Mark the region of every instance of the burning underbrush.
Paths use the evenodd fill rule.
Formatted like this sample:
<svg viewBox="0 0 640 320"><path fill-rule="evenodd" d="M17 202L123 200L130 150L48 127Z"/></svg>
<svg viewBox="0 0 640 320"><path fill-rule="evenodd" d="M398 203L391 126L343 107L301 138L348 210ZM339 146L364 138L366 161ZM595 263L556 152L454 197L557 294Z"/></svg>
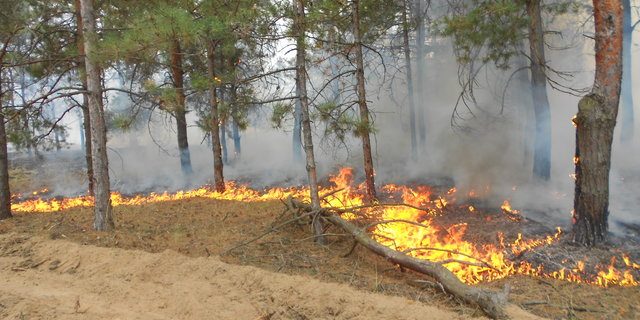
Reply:
<svg viewBox="0 0 640 320"><path fill-rule="evenodd" d="M464 282L470 284L494 281L516 275L554 279L578 283L586 283L603 287L616 286L637 286L640 275L640 267L636 256L613 250L602 250L597 254L572 246L564 241L565 233L562 229L550 230L524 218L518 210L513 209L508 201L504 201L500 209L482 208L469 201L458 201L459 193L454 187L443 191L426 186L414 186L386 185L381 188L382 195L378 203L372 205L365 202L362 187L354 184L352 169L344 168L321 190L324 206L338 208L344 212L343 218L357 220L365 226L375 240L386 246L414 257L442 264ZM245 186L230 182L225 193L217 193L207 187L173 193L156 193L127 196L117 193L112 194L112 203L115 207L132 206L198 198L255 202L292 198L307 199L308 190L304 188L271 188L260 191ZM47 189L27 195L15 195L12 210L16 212L55 212L67 209L92 206L91 197L60 198L46 199ZM474 198L474 193L464 194L465 199Z"/></svg>

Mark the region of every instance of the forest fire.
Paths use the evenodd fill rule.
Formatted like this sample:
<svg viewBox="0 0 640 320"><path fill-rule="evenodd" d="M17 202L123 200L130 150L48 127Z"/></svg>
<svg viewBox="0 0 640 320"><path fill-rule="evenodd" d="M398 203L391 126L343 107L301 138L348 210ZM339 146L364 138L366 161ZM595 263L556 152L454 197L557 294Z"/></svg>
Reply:
<svg viewBox="0 0 640 320"><path fill-rule="evenodd" d="M609 265L595 266L588 271L584 262L579 261L573 266L562 267L555 271L548 270L545 266L519 260L524 253L556 243L564 233L559 227L555 233L539 238L525 239L521 233L512 242L507 242L502 233L496 233L498 243L475 243L467 239L468 224L462 221L447 227L442 227L433 222L433 218L446 214L448 208L457 208L471 214L478 214L478 209L473 206L455 203L456 188L452 188L442 196L436 196L428 186L413 187L389 184L381 188L386 198L391 199L399 197L401 202L367 205L363 191L364 185L353 185L353 170L343 167L337 175L330 178L331 185L320 189L323 205L350 211L342 217L350 220L361 218L372 222L368 229L379 243L414 257L440 263L455 274L462 282L473 284L497 280L513 275L522 275L555 279L601 286L636 286L640 283L634 277L633 272L640 270L640 264L632 261L628 255L622 255L621 260L624 264L618 264L614 258ZM113 192L111 199L113 206L128 206L196 198L242 201L263 201L285 199L289 197L308 199L308 188L273 188L259 191L229 181L225 193L216 192L207 187L174 193L157 193L129 197ZM15 212L54 212L72 208L92 206L92 197L83 196L74 198L52 199L35 199L14 203L11 208ZM520 212L512 208L510 202L505 200L500 208L514 224L522 220ZM616 267L624 265L624 270ZM39 195L46 191L33 194Z"/></svg>

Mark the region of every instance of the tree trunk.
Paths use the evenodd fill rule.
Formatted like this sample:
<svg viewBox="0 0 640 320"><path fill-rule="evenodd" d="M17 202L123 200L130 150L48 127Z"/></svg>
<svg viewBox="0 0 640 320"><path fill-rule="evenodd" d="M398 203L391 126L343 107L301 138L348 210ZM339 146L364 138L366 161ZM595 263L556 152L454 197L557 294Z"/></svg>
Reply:
<svg viewBox="0 0 640 320"><path fill-rule="evenodd" d="M315 242L319 244L325 244L324 230L320 214L320 200L318 192L318 184L315 158L311 128L311 124L309 110L309 102L307 94L306 45L305 36L306 32L305 9L303 0L294 0L294 6L296 10L295 23L297 35L296 40L296 48L297 52L296 59L296 84L299 95L298 99L300 104L302 132L304 136L304 148L306 156L306 167L308 178L312 208L316 213L313 219L312 225L314 232Z"/></svg>
<svg viewBox="0 0 640 320"><path fill-rule="evenodd" d="M336 54L331 54L329 58L329 62L331 70L331 78L335 79L331 85L332 101L338 107L341 103L341 82L338 76L339 74L339 67L340 61ZM328 35L329 43L336 43L336 32L335 28L329 28Z"/></svg>
<svg viewBox="0 0 640 320"><path fill-rule="evenodd" d="M54 145L57 152L59 152L61 148L61 141L58 127L55 123L53 126L52 124L51 130L53 131L54 139ZM51 111L53 120L58 118L58 116L56 113L55 106L52 106Z"/></svg>
<svg viewBox="0 0 640 320"><path fill-rule="evenodd" d="M633 37L632 39L633 29L631 11L632 9L630 0L622 0L623 8L623 64L622 93L621 138L622 142L628 142L632 140L634 133L635 120L634 119L634 107L632 81L632 47Z"/></svg>
<svg viewBox="0 0 640 320"><path fill-rule="evenodd" d="M192 168L188 143L186 112L186 98L184 88L184 73L182 52L180 42L175 38L172 43L171 50L170 68L173 82L176 93L176 105L173 114L176 120L178 145L180 157L181 170L186 177L193 173Z"/></svg>
<svg viewBox="0 0 640 320"><path fill-rule="evenodd" d="M20 89L23 102L23 104L26 97L26 71L22 69L21 74L21 78ZM30 133L31 131L29 121L29 117L27 113L25 113L21 115L21 120L25 129L25 131ZM32 142L31 134L29 134L27 138L26 145L26 146L29 156L33 156L32 149L32 145L31 140Z"/></svg>
<svg viewBox="0 0 640 320"><path fill-rule="evenodd" d="M232 111L228 119L230 118L232 122L232 136L234 147L234 160L238 160L241 154L240 135L239 130L238 123L236 119L237 113ZM231 96L233 106L237 111L238 105L238 97L237 93L238 89L235 83L232 87ZM231 64L235 69L235 64Z"/></svg>
<svg viewBox="0 0 640 320"><path fill-rule="evenodd" d="M233 140L234 146L234 160L239 160L241 156L242 151L241 148L241 138L239 130L239 126L237 120L233 116L232 133Z"/></svg>
<svg viewBox="0 0 640 320"><path fill-rule="evenodd" d="M83 108L82 110L83 105L79 105L80 109L78 109L78 114L77 112L79 127L79 135L81 151L85 152L85 135L83 127L84 127L84 120L83 113L84 115ZM87 88L83 88L84 91Z"/></svg>
<svg viewBox="0 0 640 320"><path fill-rule="evenodd" d="M75 11L77 27L76 38L76 43L78 50L79 59L78 60L78 73L81 80L83 90L82 99L83 127L83 137L87 177L88 183L88 191L90 196L95 196L94 187L93 166L91 154L92 147L91 138L91 123L88 105L87 84L87 75L84 61L85 57L84 39L83 34L84 25L81 13L80 0L75 0Z"/></svg>
<svg viewBox="0 0 640 320"><path fill-rule="evenodd" d="M226 137L227 132L226 131L227 125L225 120L220 120L220 137L222 152L222 160L224 165L228 165L229 164L228 159L227 136Z"/></svg>
<svg viewBox="0 0 640 320"><path fill-rule="evenodd" d="M301 163L302 161L302 108L300 103L300 99L296 99L294 106L294 118L293 137L292 146L293 158L296 163ZM299 98L301 95L299 86L296 86L296 94Z"/></svg>
<svg viewBox="0 0 640 320"><path fill-rule="evenodd" d="M352 0L353 10L353 30L355 46L356 71L358 103L360 115L360 122L358 132L362 140L364 161L365 179L367 197L369 201L373 201L377 198L376 193L371 143L370 136L371 125L369 111L367 104L366 97L363 54L360 30L359 0Z"/></svg>
<svg viewBox="0 0 640 320"><path fill-rule="evenodd" d="M220 109L219 112L218 120L219 124L220 142L222 156L222 162L224 166L228 165L228 158L226 130L227 125L226 124L226 119L220 115ZM231 95L229 91L228 92L224 86L218 90L218 100L223 102L228 105L231 104ZM224 58L223 60L221 56L220 62L224 62Z"/></svg>
<svg viewBox="0 0 640 320"><path fill-rule="evenodd" d="M101 231L106 231L114 228L110 195L107 148L107 140L103 106L102 99L102 92L99 68L92 59L96 39L94 10L92 0L81 0L81 13L84 24L83 33L84 37L85 61L85 65L87 76L88 103L91 122L91 130L92 148L91 152L94 171L95 200L94 211L94 229Z"/></svg>
<svg viewBox="0 0 640 320"><path fill-rule="evenodd" d="M31 135L31 131L30 127L29 118L27 114L23 114L22 117L23 125L25 129L29 134L27 138L27 140L26 145L29 156L33 156L32 140ZM25 96L24 89L22 89L22 95ZM23 82L23 86L24 84L26 82Z"/></svg>
<svg viewBox="0 0 640 320"><path fill-rule="evenodd" d="M576 126L576 177L573 219L573 241L586 246L593 246L606 240L608 227L609 177L613 136L620 96L622 73L622 57L623 29L621 0L594 0L596 73L592 93L582 98L578 106L579 110L574 122Z"/></svg>
<svg viewBox="0 0 640 320"><path fill-rule="evenodd" d="M535 114L533 106L533 99L522 99L516 95L519 117L522 127L522 143L523 147L522 158L522 168L527 172L533 172L533 167L534 141L536 135L535 124ZM531 91L533 87L529 76L530 60L524 55L517 55L514 59L514 64L516 75L513 75L515 82L515 92L522 92ZM525 43L523 42L516 48L522 51Z"/></svg>
<svg viewBox="0 0 640 320"><path fill-rule="evenodd" d="M527 0L527 12L529 16L529 38L531 62L531 89L533 100L535 119L534 160L533 172L535 177L542 180L548 180L550 177L551 163L551 117L549 103L546 88L547 80L545 72L546 59L545 61L543 30L541 14L540 0Z"/></svg>
<svg viewBox="0 0 640 320"><path fill-rule="evenodd" d="M5 125L4 108L3 85L2 68L0 68L0 220L6 219L12 217L11 210L11 198L9 180L9 165L7 143L7 138ZM2 61L0 60L0 66Z"/></svg>
<svg viewBox="0 0 640 320"><path fill-rule="evenodd" d="M424 148L426 145L426 135L425 102L426 100L424 91L426 87L425 82L425 65L424 61L425 57L425 37L426 39L425 25L424 0L415 0L415 8L416 32L416 46L417 88L419 88L418 95L420 103L417 109L417 118L419 141L420 146Z"/></svg>
<svg viewBox="0 0 640 320"><path fill-rule="evenodd" d="M225 186L223 173L222 150L220 140L220 129L218 105L215 65L215 49L216 45L214 41L210 40L207 51L208 69L209 78L211 82L210 89L211 124L211 132L214 168L214 187L217 192L225 192Z"/></svg>
<svg viewBox="0 0 640 320"><path fill-rule="evenodd" d="M411 52L409 34L409 22L407 17L409 9L408 0L404 0L403 21L403 39L404 53L406 68L406 75L409 106L409 112L411 149L412 159L417 160L417 138L416 134L415 101L412 70L411 63Z"/></svg>
<svg viewBox="0 0 640 320"><path fill-rule="evenodd" d="M88 105L88 97L85 92L83 100L83 105L82 109L83 115L83 124L84 140L85 158L86 166L88 182L88 191L90 196L95 196L94 178L94 174L93 163L91 155L92 146L91 131L91 123L89 110ZM83 85L86 92L86 75L83 78Z"/></svg>

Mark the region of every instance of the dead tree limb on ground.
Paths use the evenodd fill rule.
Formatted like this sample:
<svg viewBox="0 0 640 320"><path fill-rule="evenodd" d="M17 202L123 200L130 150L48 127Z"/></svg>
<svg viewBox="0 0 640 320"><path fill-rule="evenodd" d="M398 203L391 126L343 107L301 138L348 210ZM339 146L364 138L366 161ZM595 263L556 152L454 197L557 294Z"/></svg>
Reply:
<svg viewBox="0 0 640 320"><path fill-rule="evenodd" d="M447 269L440 263L432 262L415 258L408 255L402 252L391 249L373 240L368 234L366 228L361 228L350 222L342 218L330 209L323 208L320 212L323 218L352 235L356 242L393 263L400 266L431 277L441 284L445 291L462 300L470 304L479 306L488 316L494 319L509 319L506 311L507 303L508 287L502 292L497 292L467 285L459 280L452 272ZM290 210L296 211L300 209L306 212L312 212L313 210L310 205L295 200L289 202Z"/></svg>

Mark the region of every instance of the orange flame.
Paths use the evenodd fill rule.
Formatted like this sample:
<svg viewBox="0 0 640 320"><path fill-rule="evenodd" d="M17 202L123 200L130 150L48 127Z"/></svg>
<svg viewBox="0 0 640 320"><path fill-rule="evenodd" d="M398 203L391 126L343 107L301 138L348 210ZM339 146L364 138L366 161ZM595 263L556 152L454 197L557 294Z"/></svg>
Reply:
<svg viewBox="0 0 640 320"><path fill-rule="evenodd" d="M547 271L543 265L536 266L526 261L515 262L508 258L552 244L560 239L562 231L559 227L555 234L535 239L524 239L521 234L511 243L505 243L504 235L498 234L499 244L476 244L465 239L468 224L460 223L443 229L432 222L433 217L445 214L445 209L455 203L456 188L451 188L445 195L434 197L430 188L425 186L412 187L389 184L380 189L390 198L400 195L403 202L411 206L388 206L363 209L363 213L382 221L396 221L377 225L372 230L374 238L382 244L418 258L441 263L463 281L470 284L500 279L513 275L523 275L550 278L602 286L638 286L631 271L640 270L640 266L625 255L621 256L626 270L617 269L615 259L607 266L596 266L597 274L586 274L585 262L579 261L575 266L554 271ZM228 181L225 192L220 193L206 187L174 193L154 193L129 197L114 192L111 196L112 206L126 206L198 198L244 201L264 201L294 197L309 200L308 188L270 188L260 192L243 185ZM353 185L353 168L342 168L337 175L330 178L331 186L319 189L323 196L323 207L349 208L364 206L364 185ZM52 212L79 207L91 207L94 199L86 196L72 198L54 199L37 199L12 203L13 212ZM520 220L520 212L513 209L508 201L504 201L500 209L511 219ZM356 219L356 214L344 214L345 219ZM474 213L475 208L468 205L460 207Z"/></svg>
<svg viewBox="0 0 640 320"><path fill-rule="evenodd" d="M514 221L521 221L522 218L519 211L512 208L510 203L508 200L504 200L504 201L501 207L501 208L505 214L506 213L508 218Z"/></svg>

